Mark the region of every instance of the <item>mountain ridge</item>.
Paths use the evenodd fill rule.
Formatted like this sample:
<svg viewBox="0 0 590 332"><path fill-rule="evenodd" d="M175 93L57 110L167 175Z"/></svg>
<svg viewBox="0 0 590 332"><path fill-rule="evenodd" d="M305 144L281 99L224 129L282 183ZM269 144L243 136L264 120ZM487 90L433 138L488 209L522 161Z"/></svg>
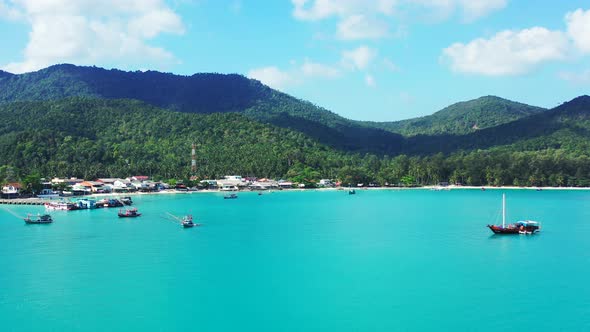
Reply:
<svg viewBox="0 0 590 332"><path fill-rule="evenodd" d="M495 96L488 95L474 99L455 103L427 116L391 122L368 122L373 126L404 135L404 136L427 135L450 134L466 134L474 132L478 130L496 126L545 111L546 109L539 107L532 106Z"/></svg>

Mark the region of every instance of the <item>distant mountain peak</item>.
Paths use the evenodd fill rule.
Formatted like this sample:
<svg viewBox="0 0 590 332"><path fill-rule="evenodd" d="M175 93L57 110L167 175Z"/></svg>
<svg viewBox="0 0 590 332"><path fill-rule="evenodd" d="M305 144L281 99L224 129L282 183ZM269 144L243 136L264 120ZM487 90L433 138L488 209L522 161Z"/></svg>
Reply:
<svg viewBox="0 0 590 332"><path fill-rule="evenodd" d="M377 127L408 136L421 135L434 135L449 134L460 135L472 133L479 130L496 126L545 111L545 109L516 102L496 96L489 95L480 97L476 99L455 103L429 116L395 122L376 124Z"/></svg>
<svg viewBox="0 0 590 332"><path fill-rule="evenodd" d="M1 70L0 71L0 79L2 78L14 76L14 74Z"/></svg>

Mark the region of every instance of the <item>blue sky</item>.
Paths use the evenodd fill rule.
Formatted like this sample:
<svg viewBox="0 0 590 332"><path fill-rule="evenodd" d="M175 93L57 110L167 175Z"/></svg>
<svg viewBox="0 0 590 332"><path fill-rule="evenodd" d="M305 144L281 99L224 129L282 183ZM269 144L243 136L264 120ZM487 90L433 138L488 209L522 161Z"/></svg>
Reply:
<svg viewBox="0 0 590 332"><path fill-rule="evenodd" d="M314 103L348 118L363 120L392 121L431 114L454 102L492 95L544 107L554 107L579 95L590 94L590 5L587 1L450 0L167 0L0 0L0 34L2 41L0 68L15 73L34 71L56 63L68 63L134 70L152 69L188 75L197 72L239 73L257 79L277 89Z"/></svg>

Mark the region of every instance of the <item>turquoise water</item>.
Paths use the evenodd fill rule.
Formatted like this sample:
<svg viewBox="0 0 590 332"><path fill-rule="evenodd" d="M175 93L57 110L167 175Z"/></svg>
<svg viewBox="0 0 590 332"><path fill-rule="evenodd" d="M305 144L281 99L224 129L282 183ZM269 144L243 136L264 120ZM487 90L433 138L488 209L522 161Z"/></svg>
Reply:
<svg viewBox="0 0 590 332"><path fill-rule="evenodd" d="M498 220L502 190L409 191L358 191L354 196L344 191L310 192L240 193L237 200L223 200L221 194L144 195L133 198L143 216L134 220L117 219L117 209L52 213L55 221L52 225L27 225L13 215L44 211L39 207L0 207L0 322L2 331L307 331L590 331L590 191L506 191L509 221L524 218L541 220L543 228L541 235L494 236L484 225ZM203 226L185 230L161 216L166 212L180 215L191 212Z"/></svg>

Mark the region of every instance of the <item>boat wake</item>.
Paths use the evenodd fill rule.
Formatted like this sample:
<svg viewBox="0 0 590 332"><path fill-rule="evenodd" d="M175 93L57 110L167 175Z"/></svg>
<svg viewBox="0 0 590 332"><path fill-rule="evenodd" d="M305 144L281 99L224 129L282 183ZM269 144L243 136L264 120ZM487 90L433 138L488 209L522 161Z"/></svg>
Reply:
<svg viewBox="0 0 590 332"><path fill-rule="evenodd" d="M10 214L16 217L17 218L21 219L25 218L25 216L21 216L16 213L13 211L7 208L3 208L3 210L4 210Z"/></svg>

